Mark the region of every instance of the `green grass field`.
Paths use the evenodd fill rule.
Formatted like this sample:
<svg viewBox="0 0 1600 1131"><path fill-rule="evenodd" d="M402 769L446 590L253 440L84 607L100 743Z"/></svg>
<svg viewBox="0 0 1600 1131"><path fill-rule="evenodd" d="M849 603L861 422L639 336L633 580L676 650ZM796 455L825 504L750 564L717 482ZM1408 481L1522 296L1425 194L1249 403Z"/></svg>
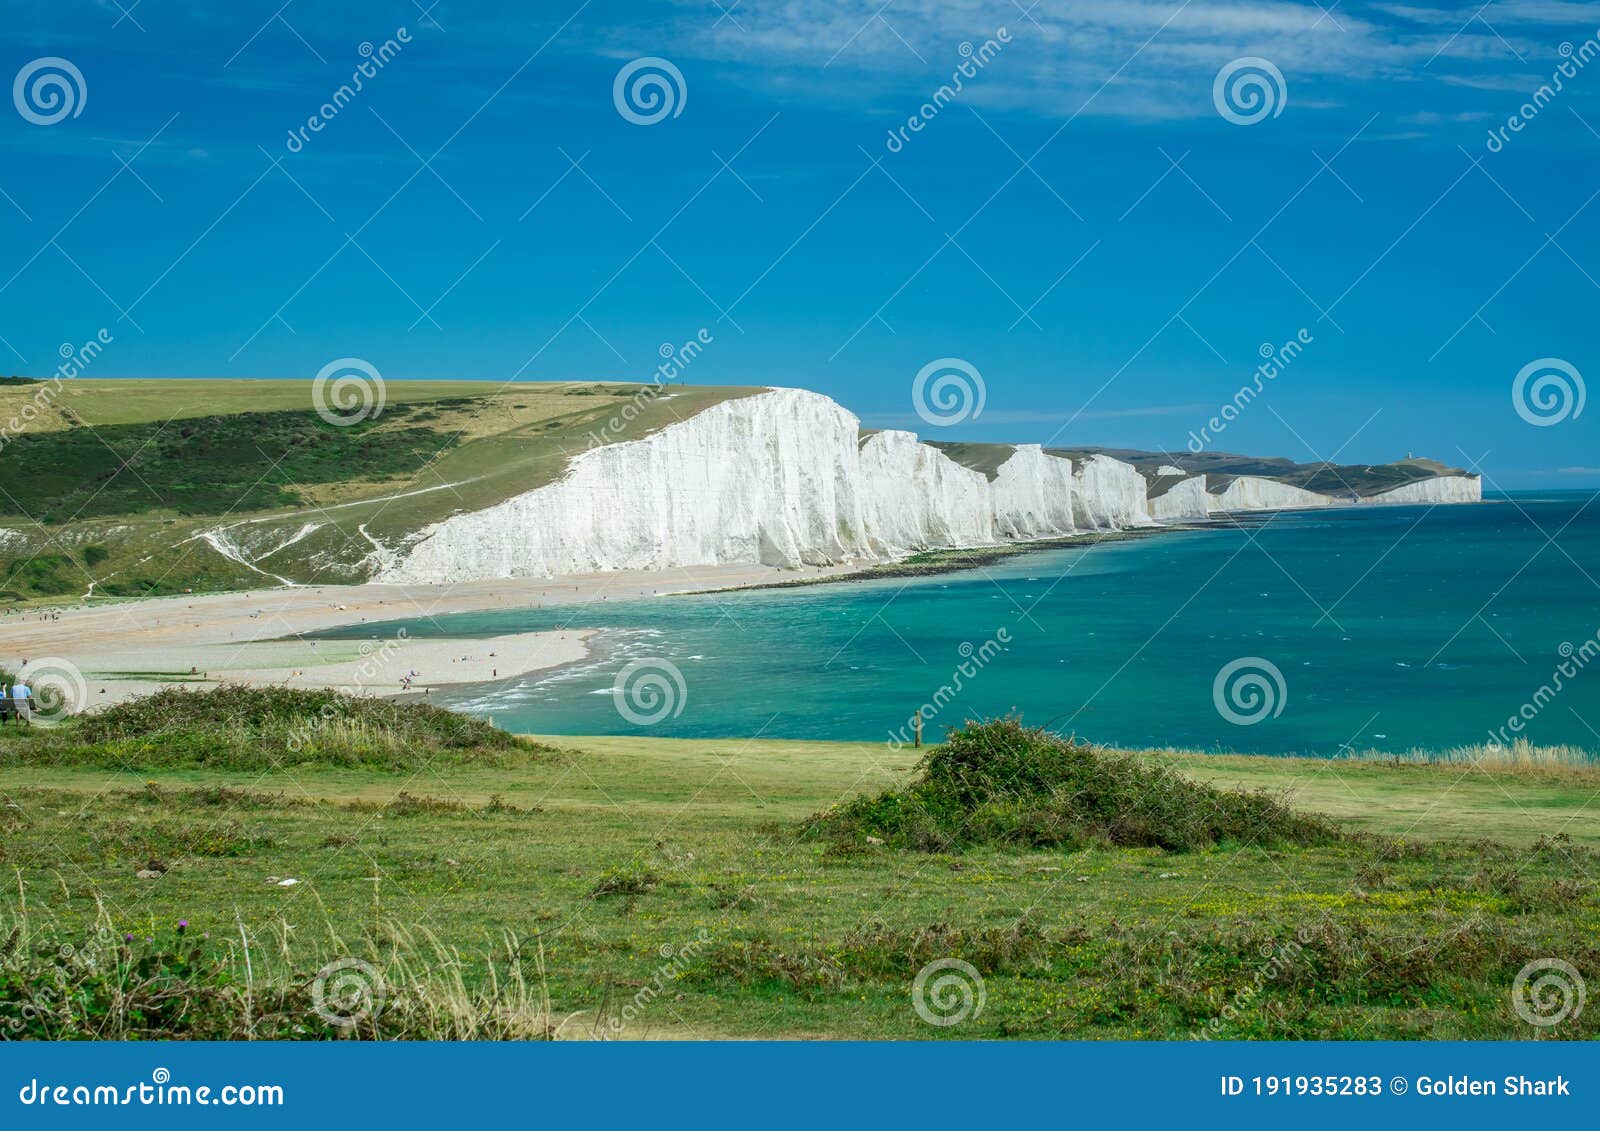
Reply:
<svg viewBox="0 0 1600 1131"><path fill-rule="evenodd" d="M137 740L96 758L63 755L62 735L0 735L0 858L11 878L0 904L0 931L46 955L62 944L113 947L120 965L170 968L168 953L193 944L238 992L248 947L259 1035L307 1035L293 1004L324 963L350 954L389 972L393 997L374 1034L681 1037L1036 1038L1576 1038L1600 1031L1593 1011L1548 1029L1527 1025L1512 1008L1511 983L1525 962L1556 956L1588 974L1600 969L1600 902L1593 882L1600 837L1590 806L1600 795L1600 770L1397 765L1172 754L1149 757L1199 781L1286 793L1296 809L1329 815L1350 835L1308 847L1223 843L1183 852L1095 843L1072 849L994 842L934 853L804 835L812 815L909 781L916 754L864 743L554 738L495 751L479 765L470 750L349 760L302 747L278 768L234 768L225 743L206 756L214 768L146 768ZM961 959L983 979L984 1008L955 1026L930 1026L912 1006L917 972L936 959ZM186 1020L158 1017L160 1032L240 1035L238 1019L212 1023L198 1004ZM16 1013L35 968L0 978L0 1025ZM450 1024L383 1029L448 997ZM63 1014L35 1035L93 1035L95 1027ZM327 749L367 741L354 729Z"/></svg>

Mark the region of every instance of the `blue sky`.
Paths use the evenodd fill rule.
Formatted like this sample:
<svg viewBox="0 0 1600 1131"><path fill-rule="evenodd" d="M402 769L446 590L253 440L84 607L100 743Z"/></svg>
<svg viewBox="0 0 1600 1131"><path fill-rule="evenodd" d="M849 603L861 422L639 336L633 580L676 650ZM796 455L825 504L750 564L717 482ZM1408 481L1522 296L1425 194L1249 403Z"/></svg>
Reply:
<svg viewBox="0 0 1600 1131"><path fill-rule="evenodd" d="M682 3L366 3L23 0L9 4L4 77L45 56L67 59L81 76L76 116L34 125L12 102L0 119L0 371L48 374L62 344L112 334L92 376L309 377L334 357L365 357L388 378L649 379L661 344L713 338L685 376L694 382L802 385L833 395L874 426L912 427L927 436L1177 449L1252 377L1260 348L1305 332L1312 342L1214 445L1229 450L1364 463L1416 453L1481 467L1493 487L1600 485L1600 407L1543 428L1514 411L1512 381L1534 359L1561 358L1581 375L1600 374L1594 314L1600 293L1600 59L1580 66L1600 29L1600 4L1537 0L1462 5L961 0L688 0ZM913 411L911 381L928 361L965 359L985 384L984 412L947 429L928 428ZM1220 113L1212 87L1220 69L1243 56L1268 60L1283 78L1262 121L1237 125ZM676 113L648 126L628 121L613 98L618 70L642 56L670 61ZM365 43L399 48L319 132L288 140L353 74ZM1500 145L1488 140L1565 61L1573 75ZM934 115L920 111L975 46L999 47ZM925 127L891 147L890 132L916 114Z"/></svg>

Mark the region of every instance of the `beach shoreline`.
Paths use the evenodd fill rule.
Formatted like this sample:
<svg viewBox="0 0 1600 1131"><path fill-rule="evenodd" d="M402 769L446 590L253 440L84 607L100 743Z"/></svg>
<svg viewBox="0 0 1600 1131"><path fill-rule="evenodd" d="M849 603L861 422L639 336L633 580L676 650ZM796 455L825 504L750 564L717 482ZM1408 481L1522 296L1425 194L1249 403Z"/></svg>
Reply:
<svg viewBox="0 0 1600 1131"><path fill-rule="evenodd" d="M493 683L585 662L593 629L565 629L495 636L413 636L400 629L364 639L309 639L329 631L472 612L546 609L758 585L796 572L752 564L630 571L556 578L518 578L447 584L378 584L303 586L137 599L64 607L19 609L0 616L0 667L36 681L45 669L68 666L83 678L88 710L174 686L197 688L227 683L336 688L381 695L422 694L432 687ZM853 563L834 567L809 567L799 572L824 577L860 568Z"/></svg>
<svg viewBox="0 0 1600 1131"><path fill-rule="evenodd" d="M919 551L902 558L868 565L835 575L787 578L716 590L704 590L701 594L746 590L794 588L825 584L929 577L976 569L1030 553L1090 547L1105 544L1137 541L1167 533L1191 532L1258 524L1236 522L1229 518L1200 519L1113 530L1090 531L1030 540Z"/></svg>

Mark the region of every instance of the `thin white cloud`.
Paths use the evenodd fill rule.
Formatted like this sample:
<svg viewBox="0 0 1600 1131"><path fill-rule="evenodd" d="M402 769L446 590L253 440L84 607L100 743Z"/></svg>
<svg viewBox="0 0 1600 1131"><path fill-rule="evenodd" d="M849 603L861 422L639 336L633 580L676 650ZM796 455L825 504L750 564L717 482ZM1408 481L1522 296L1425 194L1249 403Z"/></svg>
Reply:
<svg viewBox="0 0 1600 1131"><path fill-rule="evenodd" d="M817 99L862 102L864 90L876 91L887 114L902 114L938 87L962 60L961 44L981 44L1005 25L1013 38L961 94L976 107L1029 110L1061 118L1080 113L1129 118L1203 118L1214 114L1210 84L1220 66L1247 54L1272 60L1288 81L1290 106L1343 105L1336 88L1353 83L1416 81L1455 83L1443 96L1461 101L1472 97L1468 90L1518 89L1519 75L1535 72L1568 32L1590 34L1600 22L1600 4L1553 0L1498 0L1472 20L1472 12L1405 4L1335 6L1258 0L1086 0L1018 7L977 0L743 0L730 19L707 21L699 4L683 0L680 19L665 24L676 57L721 62L723 77Z"/></svg>
<svg viewBox="0 0 1600 1131"><path fill-rule="evenodd" d="M1469 111L1446 113L1431 111L1420 111L1401 115L1396 119L1400 124L1422 126L1449 125L1491 119L1495 116L1488 111Z"/></svg>
<svg viewBox="0 0 1600 1131"><path fill-rule="evenodd" d="M1478 22L1498 27L1522 24L1585 25L1600 25L1600 4L1570 0L1500 0L1480 7L1474 3L1464 8L1440 8L1402 4L1377 4L1375 10L1418 23L1454 28Z"/></svg>

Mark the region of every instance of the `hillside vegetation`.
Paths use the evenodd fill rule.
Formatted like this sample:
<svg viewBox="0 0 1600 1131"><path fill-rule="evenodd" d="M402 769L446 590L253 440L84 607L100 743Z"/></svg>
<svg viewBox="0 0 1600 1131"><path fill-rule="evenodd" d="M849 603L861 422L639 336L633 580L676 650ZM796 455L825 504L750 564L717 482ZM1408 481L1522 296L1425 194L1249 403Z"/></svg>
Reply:
<svg viewBox="0 0 1600 1131"><path fill-rule="evenodd" d="M1158 762L1073 742L1009 718L967 725L926 756L908 787L858 799L819 816L807 831L839 843L858 843L870 835L891 846L936 853L980 844L1077 849L1096 844L1192 851L1223 843L1271 846L1325 843L1338 840L1338 830L1328 822L1296 812L1268 793L1220 789L1194 782Z"/></svg>
<svg viewBox="0 0 1600 1131"><path fill-rule="evenodd" d="M334 691L232 685L206 690L171 688L82 716L69 726L31 729L18 735L18 741L0 749L0 766L48 761L57 765L83 765L144 771L168 768L274 769L289 766L352 766L396 770L459 764L495 765L525 762L538 748L478 719L421 702L357 697Z"/></svg>
<svg viewBox="0 0 1600 1131"><path fill-rule="evenodd" d="M666 396L639 396L649 386L615 383L511 384L429 381L387 383L382 413L341 426L318 415L309 381L77 380L63 383L45 398L40 383L0 386L0 420L13 419L27 404L43 410L0 449L0 468L12 470L0 495L0 600L14 602L82 595L125 596L230 589L293 582L353 582L370 577L378 546L399 547L421 527L461 511L480 509L559 478L572 457L596 443L638 438L751 389L674 386Z"/></svg>
<svg viewBox="0 0 1600 1131"><path fill-rule="evenodd" d="M1062 742L1007 721L970 725L925 758L870 743L569 738L516 754L518 740L409 706L370 725L416 748L417 757L356 763L304 753L281 764L231 763L207 754L314 703L210 693L61 726L51 739L0 727L0 862L14 879L0 894L0 1029L22 1037L336 1038L740 1037L1053 1038L1594 1038L1600 1021L1593 1008L1538 1028L1517 1012L1512 987L1524 964L1557 956L1588 976L1600 968L1597 832L1584 815L1600 791L1600 771L1567 766L1516 769L1165 754L1134 757ZM919 974L957 959L983 1007L934 1026L914 1006ZM883 812L884 797L933 802L937 838ZM332 1016L315 988L331 969L356 982ZM180 732L169 756L138 744ZM1006 797L1031 798L1038 815L1007 809Z"/></svg>
<svg viewBox="0 0 1600 1131"><path fill-rule="evenodd" d="M1016 445L997 443L950 442L929 441L930 445L938 449L956 463L983 474L992 482L997 478L999 468L1016 453Z"/></svg>

